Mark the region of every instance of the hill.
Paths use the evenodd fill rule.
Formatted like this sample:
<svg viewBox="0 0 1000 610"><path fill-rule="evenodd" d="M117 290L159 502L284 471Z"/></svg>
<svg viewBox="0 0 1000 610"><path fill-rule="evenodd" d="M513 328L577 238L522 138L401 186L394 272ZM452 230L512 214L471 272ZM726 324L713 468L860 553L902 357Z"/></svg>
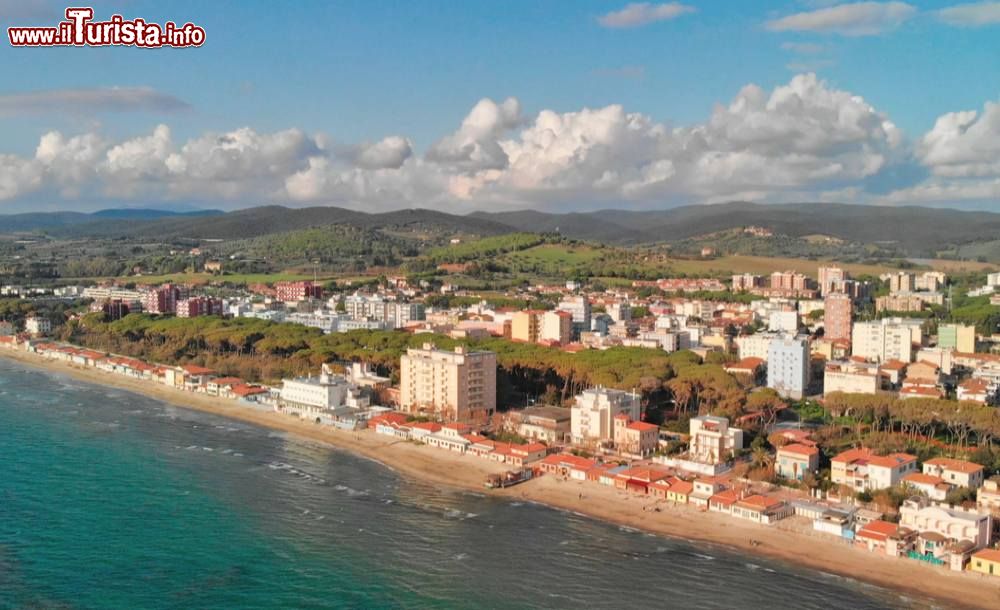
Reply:
<svg viewBox="0 0 1000 610"><path fill-rule="evenodd" d="M757 239L732 253L759 255L799 256L821 247L835 250L842 241L844 250L872 244L883 257L933 257L943 253L982 256L991 260L998 257L997 237L1000 233L1000 214L907 206L885 207L819 203L768 205L735 202L647 211L605 210L556 214L530 210L459 215L423 209L408 209L374 214L334 207L290 208L279 206L265 206L229 212L176 213L153 210L112 210L91 214L65 212L0 216L0 232L42 231L53 238L127 239L141 241L184 240L241 240L341 225L420 242L439 242L446 237L479 238L519 233L556 233L568 238L623 246L664 243L687 249L699 244L715 246L712 239L721 232L755 225L773 231L775 240ZM812 243L811 250L801 246Z"/></svg>
<svg viewBox="0 0 1000 610"><path fill-rule="evenodd" d="M691 206L655 211L603 210L587 213L549 214L536 212L475 213L475 217L504 223L519 231L556 230L568 237L620 244L666 242L675 242L738 227L761 226L783 235L802 237L821 234L847 241L861 243L892 243L911 256L931 256L956 245L992 240L1000 233L1000 213L972 212L910 206L890 207L837 204L798 204L768 205L734 202L725 204Z"/></svg>
<svg viewBox="0 0 1000 610"><path fill-rule="evenodd" d="M150 209L108 209L92 213L66 212L36 213L27 213L8 215L0 215L0 232L7 233L56 230L63 228L92 225L97 226L105 224L109 221L147 221L172 217L201 217L222 214L216 210L210 210L187 212L178 212Z"/></svg>
<svg viewBox="0 0 1000 610"><path fill-rule="evenodd" d="M52 237L75 238L117 238L200 239L235 240L335 225L345 225L364 230L402 230L418 236L423 232L438 234L445 233L457 233L477 235L494 235L509 232L509 227L490 220L454 215L423 209L402 210L376 214L371 214L334 207L317 207L296 209L279 206L262 206L206 217L193 218L186 216L80 224L66 226L50 231Z"/></svg>

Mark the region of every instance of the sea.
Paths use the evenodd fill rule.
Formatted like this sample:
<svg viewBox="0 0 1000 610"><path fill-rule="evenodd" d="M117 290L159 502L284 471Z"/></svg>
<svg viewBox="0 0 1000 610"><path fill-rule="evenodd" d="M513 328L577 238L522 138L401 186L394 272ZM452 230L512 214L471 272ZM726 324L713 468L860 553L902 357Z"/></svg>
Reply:
<svg viewBox="0 0 1000 610"><path fill-rule="evenodd" d="M174 406L147 397L0 359L0 608L62 609L449 608L581 608L858 609L932 607L930 602L852 580L711 545L651 535L536 504L443 487L407 478L376 462L287 434Z"/></svg>

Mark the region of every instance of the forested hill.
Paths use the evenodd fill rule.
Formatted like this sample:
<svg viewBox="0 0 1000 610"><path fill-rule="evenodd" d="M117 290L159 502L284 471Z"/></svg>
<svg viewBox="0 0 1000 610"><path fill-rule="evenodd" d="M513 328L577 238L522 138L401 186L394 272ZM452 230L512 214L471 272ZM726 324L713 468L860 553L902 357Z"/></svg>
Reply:
<svg viewBox="0 0 1000 610"><path fill-rule="evenodd" d="M175 214L155 211L113 211L90 215L67 212L0 216L0 232L40 230L55 238L199 239L236 240L336 225L390 233L401 232L409 235L487 237L517 232L545 233L556 232L569 238L619 245L677 242L730 229L757 226L793 238L820 235L858 244L889 244L909 256L931 256L940 252L976 243L991 243L1000 249L1000 213L972 212L910 206L888 207L821 203L776 205L764 205L736 202L727 204L688 206L664 210L642 211L608 210L559 214L536 211L487 212L459 215L423 209L409 209L380 213L368 213L336 207L288 208L280 206L265 206L224 213Z"/></svg>
<svg viewBox="0 0 1000 610"><path fill-rule="evenodd" d="M672 242L733 228L759 226L781 234L798 237L820 234L858 243L896 243L912 255L929 255L953 245L1000 239L1000 213L970 212L910 206L894 207L818 203L777 205L763 205L735 202L726 204L689 206L666 210L642 211L604 210L586 213L549 214L532 211L472 214L476 217L502 223L520 231L558 231L567 237L619 244L663 242Z"/></svg>
<svg viewBox="0 0 1000 610"><path fill-rule="evenodd" d="M509 227L493 221L421 209L401 210L377 214L371 214L334 207L288 208L280 206L266 206L246 209L208 217L173 217L142 221L101 222L75 225L48 232L54 237L143 238L171 239L177 238L233 240L333 225L345 225L360 229L397 229L413 232L472 234L480 236L503 234L510 231Z"/></svg>

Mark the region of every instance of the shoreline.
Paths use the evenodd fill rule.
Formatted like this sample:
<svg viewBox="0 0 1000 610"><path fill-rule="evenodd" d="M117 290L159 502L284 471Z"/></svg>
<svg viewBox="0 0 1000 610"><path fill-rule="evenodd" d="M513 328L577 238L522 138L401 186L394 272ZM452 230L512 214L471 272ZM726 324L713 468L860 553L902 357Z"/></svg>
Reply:
<svg viewBox="0 0 1000 610"><path fill-rule="evenodd" d="M89 383L123 389L176 406L217 415L284 432L373 460L401 476L514 500L528 501L612 524L696 544L702 542L717 545L746 556L761 556L784 563L875 585L902 595L914 595L928 601L942 602L952 607L1000 608L1000 579L949 571L915 561L873 554L827 536L796 528L789 519L767 527L687 506L635 495L606 486L561 479L550 474L504 490L484 490L485 475L508 470L504 465L472 456L465 456L365 431L347 431L315 425L283 414L238 405L235 401L183 391L48 359L25 352L0 349L0 356L32 368L64 374ZM760 541L753 547L750 540Z"/></svg>

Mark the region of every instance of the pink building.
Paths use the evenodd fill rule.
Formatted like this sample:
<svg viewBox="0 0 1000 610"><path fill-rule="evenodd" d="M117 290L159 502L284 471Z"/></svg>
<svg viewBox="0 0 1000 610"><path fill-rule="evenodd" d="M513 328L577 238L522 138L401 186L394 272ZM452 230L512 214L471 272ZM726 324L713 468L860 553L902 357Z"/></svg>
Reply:
<svg viewBox="0 0 1000 610"><path fill-rule="evenodd" d="M305 300L311 298L322 298L322 287L310 281L298 281L296 282L279 282L275 284L276 299L285 303Z"/></svg>

